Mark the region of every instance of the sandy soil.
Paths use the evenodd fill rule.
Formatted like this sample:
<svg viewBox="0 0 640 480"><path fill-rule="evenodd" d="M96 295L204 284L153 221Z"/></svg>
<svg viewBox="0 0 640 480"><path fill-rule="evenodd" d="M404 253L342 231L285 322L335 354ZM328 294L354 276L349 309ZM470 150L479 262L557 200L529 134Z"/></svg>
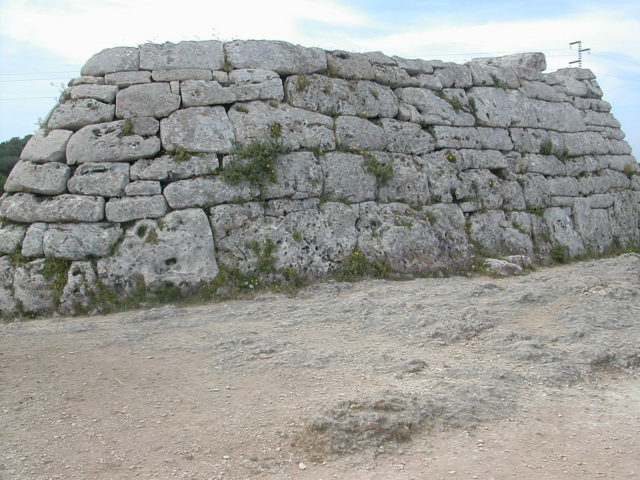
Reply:
<svg viewBox="0 0 640 480"><path fill-rule="evenodd" d="M640 362L640 255L632 255L543 269L521 278L462 277L395 282L374 280L351 284L331 282L312 286L293 296L263 294L254 299L179 308L173 306L94 317L52 318L0 325L0 479L252 479L559 479L640 479L640 384L636 370Z"/></svg>

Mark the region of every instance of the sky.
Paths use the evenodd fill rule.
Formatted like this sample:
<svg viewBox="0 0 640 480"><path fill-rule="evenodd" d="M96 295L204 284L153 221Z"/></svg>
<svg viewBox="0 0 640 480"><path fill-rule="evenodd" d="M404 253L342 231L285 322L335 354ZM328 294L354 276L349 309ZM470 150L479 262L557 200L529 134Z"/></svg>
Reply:
<svg viewBox="0 0 640 480"><path fill-rule="evenodd" d="M105 48L187 40L277 39L306 46L357 52L378 51L407 58L438 59L460 63L476 58L534 51L545 52L549 71L567 67L577 56L576 47L570 48L569 43L582 40L582 47L592 49L583 55L583 67L591 69L597 78L636 155L640 152L640 2L624 0L595 1L589 0L480 1L384 0L184 0L176 1L154 0L0 0L0 141L35 132L39 119L45 117L70 79L79 75L80 68L90 56Z"/></svg>

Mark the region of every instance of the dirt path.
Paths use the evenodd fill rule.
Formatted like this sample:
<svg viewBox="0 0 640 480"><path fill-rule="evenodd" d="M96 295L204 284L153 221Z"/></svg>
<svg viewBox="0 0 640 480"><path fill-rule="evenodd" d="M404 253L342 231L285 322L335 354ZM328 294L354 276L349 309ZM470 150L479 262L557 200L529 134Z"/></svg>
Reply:
<svg viewBox="0 0 640 480"><path fill-rule="evenodd" d="M0 479L252 479L539 479L640 479L640 384L636 370L640 362L640 255L631 255L540 270L523 278L495 279L484 277L411 280L403 282L367 281L354 284L329 283L313 286L293 297L267 293L249 301L236 301L185 308L167 307L95 317L55 318L0 325Z"/></svg>

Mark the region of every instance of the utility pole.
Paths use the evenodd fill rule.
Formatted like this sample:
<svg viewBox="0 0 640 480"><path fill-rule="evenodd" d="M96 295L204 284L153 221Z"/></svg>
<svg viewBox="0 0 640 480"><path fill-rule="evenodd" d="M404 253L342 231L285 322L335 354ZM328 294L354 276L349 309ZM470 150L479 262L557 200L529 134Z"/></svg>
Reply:
<svg viewBox="0 0 640 480"><path fill-rule="evenodd" d="M569 64L572 65L577 63L579 68L582 68L582 53L585 52L589 53L592 50L589 48L582 48L582 41L577 41L569 43L571 49L573 45L578 45L578 59L573 61L570 61Z"/></svg>

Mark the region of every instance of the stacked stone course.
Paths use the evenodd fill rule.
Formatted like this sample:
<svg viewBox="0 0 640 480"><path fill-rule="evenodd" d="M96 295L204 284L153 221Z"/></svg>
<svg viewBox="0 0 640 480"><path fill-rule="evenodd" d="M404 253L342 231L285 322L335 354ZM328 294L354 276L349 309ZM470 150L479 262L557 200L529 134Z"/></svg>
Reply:
<svg viewBox="0 0 640 480"><path fill-rule="evenodd" d="M336 269L355 252L407 275L468 270L478 250L497 256L524 255L542 262L559 246L572 256L640 243L640 169L591 71L569 68L546 74L544 55L536 53L475 60L463 65L386 56L381 53L355 53L307 48L276 41L204 41L107 49L91 57L29 142L5 185L6 194L0 199L0 314L74 313L90 307L92 292L105 287L125 296L141 284L153 291L172 285L183 291L195 290L214 280L223 266L244 273L258 272L266 280L276 280L285 272L315 279ZM276 182L231 184L219 173L234 159L234 147L256 141L278 141L289 151L275 161ZM51 258L67 261L64 281L46 274ZM262 245L270 245L273 269L260 273ZM392 178L378 179L367 163L392 166Z"/></svg>

